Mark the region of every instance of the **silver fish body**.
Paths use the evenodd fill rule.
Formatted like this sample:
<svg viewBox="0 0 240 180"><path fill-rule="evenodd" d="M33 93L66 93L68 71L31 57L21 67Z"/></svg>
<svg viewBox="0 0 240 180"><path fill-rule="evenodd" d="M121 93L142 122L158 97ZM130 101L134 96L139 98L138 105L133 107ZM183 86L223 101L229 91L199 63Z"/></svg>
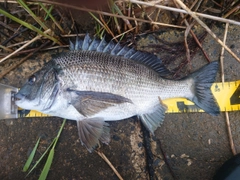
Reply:
<svg viewBox="0 0 240 180"><path fill-rule="evenodd" d="M164 79L163 76L168 72L157 57L151 54L142 52L115 44L97 40L93 40L87 35L83 41L78 41L75 45L71 45L72 51L61 54L47 63L42 69L32 75L16 96L17 99L16 104L25 109L33 109L51 115L77 121L80 139L89 151L93 150L99 140L107 144L110 140L108 124L103 121L112 121L125 119L136 115L139 116L145 126L152 134L163 121L166 108L159 100L177 97L183 97L190 100L210 114L217 115L219 112L219 108L210 90L211 85L215 78L218 68L218 62L213 62L187 77L178 81Z"/></svg>

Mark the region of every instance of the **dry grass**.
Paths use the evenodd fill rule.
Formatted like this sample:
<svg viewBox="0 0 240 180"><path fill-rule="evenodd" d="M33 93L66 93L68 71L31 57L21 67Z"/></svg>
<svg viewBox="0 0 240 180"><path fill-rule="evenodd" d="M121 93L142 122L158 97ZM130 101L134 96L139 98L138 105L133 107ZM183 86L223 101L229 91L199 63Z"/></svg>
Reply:
<svg viewBox="0 0 240 180"><path fill-rule="evenodd" d="M226 46L222 42L200 18L213 22L222 22L240 25L240 22L228 18L239 19L239 2L233 0L226 4L218 4L214 1L188 1L188 7L179 0L165 0L151 1L127 0L109 1L108 6L108 10L94 9L90 9L69 4L62 4L55 1L42 0L40 1L33 0L26 4L22 0L12 1L6 1L0 0L4 8L0 8L0 24L5 30L0 31L1 42L0 51L0 63L11 57L24 53L28 49L27 53L37 50L28 46L38 43L44 44L47 38L53 43L44 48L48 48L69 43L64 36L68 34L77 33L73 26L78 26L75 22L74 17L62 13L62 8L66 8L79 10L89 12L96 22L95 32L90 31L101 38L108 33L117 42L125 37L132 37L131 42L136 35L153 32L165 28L170 28L185 29L185 42L187 62L190 63L190 51L188 46L187 39L189 32L201 49L202 47L192 29L196 22L205 28L207 32L215 38L236 60L240 61L240 59ZM27 42L22 45L18 44L22 42ZM202 50L206 58L207 54ZM228 8L230 4L232 8ZM161 19L161 16L166 17Z"/></svg>

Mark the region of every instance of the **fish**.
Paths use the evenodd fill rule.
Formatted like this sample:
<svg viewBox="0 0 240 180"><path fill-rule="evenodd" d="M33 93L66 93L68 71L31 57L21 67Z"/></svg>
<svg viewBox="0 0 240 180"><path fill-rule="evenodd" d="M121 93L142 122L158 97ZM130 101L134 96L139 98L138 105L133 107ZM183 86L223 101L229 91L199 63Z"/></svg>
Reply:
<svg viewBox="0 0 240 180"><path fill-rule="evenodd" d="M219 115L219 107L210 89L218 71L219 62L214 61L204 66L197 71L179 80L172 80L168 78L170 72L156 55L138 50L112 42L107 42L103 39L91 38L88 34L82 39L77 38L75 43L70 41L70 51L58 54L44 65L41 69L31 75L15 96L16 101L16 105L24 109L36 110L49 115L76 121L81 144L85 146L90 153L96 148L100 141L106 144L110 144L110 129L109 124L105 121L114 121L126 119L134 116L138 117L150 133L154 135L154 131L162 124L165 116L166 105L162 103L162 100L170 98L181 97L186 98L193 102L207 113L214 115Z"/></svg>

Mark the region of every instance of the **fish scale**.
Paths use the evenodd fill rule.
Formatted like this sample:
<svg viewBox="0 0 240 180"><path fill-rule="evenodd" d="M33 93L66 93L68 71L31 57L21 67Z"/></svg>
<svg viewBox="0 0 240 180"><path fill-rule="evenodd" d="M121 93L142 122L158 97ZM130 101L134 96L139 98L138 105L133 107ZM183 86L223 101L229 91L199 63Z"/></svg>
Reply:
<svg viewBox="0 0 240 180"><path fill-rule="evenodd" d="M218 70L218 62L213 62L203 67L197 71L178 81L171 80L163 78L170 73L169 72L158 57L152 54L139 51L133 49L119 44L107 43L103 40L91 39L87 34L83 40L77 39L75 44L71 43L69 52L60 54L55 58L51 60L40 70L32 75L29 80L20 90L16 95L16 104L21 107L27 109L33 109L51 115L77 121L78 131L81 142L91 152L98 143L99 140L107 144L110 142L110 137L108 124L104 121L112 121L125 119L137 115L149 131L153 134L163 121L165 115L166 107L161 101L168 98L183 97L193 102L199 107L209 114L216 115L219 113L219 108L211 92L210 88L215 79L216 74Z"/></svg>
<svg viewBox="0 0 240 180"><path fill-rule="evenodd" d="M133 99L137 99L138 103L140 101L144 102L143 96L149 96L145 99L149 100L149 98L153 99L157 96L159 96L163 99L166 99L170 97L175 97L171 94L177 95L175 96L179 98L179 94L189 93L188 88L186 88L185 83L181 83L177 81L174 82L174 87L172 81L169 82L159 77L157 73L153 71L149 71L149 74L144 73L142 72L146 72L146 67L140 64L131 67L131 63L124 63L120 68L118 65L118 59L114 59L115 63L107 59L103 60L100 58L97 59L101 62L107 61L106 67L99 65L95 65L99 63L91 60L91 59L95 59L93 54L95 53L90 54L86 53L88 56L87 60L84 60L84 56L82 57L74 56L78 58L77 64L71 64L71 68L67 63L67 58L65 63L61 58L60 60L56 59L55 61L61 65L63 69L67 69L64 77L68 77L75 80L75 84L82 85L77 87L78 90L86 90L101 91L110 92L118 94L125 95ZM125 91L122 91L115 87L124 87ZM73 66L79 66L84 68L78 69ZM167 90L172 87L172 92ZM62 81L68 82L68 78ZM145 76L140 76L142 73ZM80 53L78 52L71 52L74 53ZM91 78L91 81L87 80ZM139 74L137 77L136 74ZM98 84L98 86L95 85Z"/></svg>

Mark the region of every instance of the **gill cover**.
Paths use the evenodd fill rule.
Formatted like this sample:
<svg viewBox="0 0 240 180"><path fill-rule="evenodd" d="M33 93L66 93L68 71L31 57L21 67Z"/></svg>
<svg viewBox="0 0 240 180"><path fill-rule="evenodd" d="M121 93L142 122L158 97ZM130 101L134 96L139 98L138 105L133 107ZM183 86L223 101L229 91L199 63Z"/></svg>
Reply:
<svg viewBox="0 0 240 180"><path fill-rule="evenodd" d="M59 76L62 72L62 68L53 61L49 61L44 67L29 77L28 81L27 81L15 96L16 100L17 98L16 104L20 107L25 109L29 109L44 110L51 108L58 93L60 87L60 83ZM40 109L36 108L41 107L39 106L43 107Z"/></svg>

